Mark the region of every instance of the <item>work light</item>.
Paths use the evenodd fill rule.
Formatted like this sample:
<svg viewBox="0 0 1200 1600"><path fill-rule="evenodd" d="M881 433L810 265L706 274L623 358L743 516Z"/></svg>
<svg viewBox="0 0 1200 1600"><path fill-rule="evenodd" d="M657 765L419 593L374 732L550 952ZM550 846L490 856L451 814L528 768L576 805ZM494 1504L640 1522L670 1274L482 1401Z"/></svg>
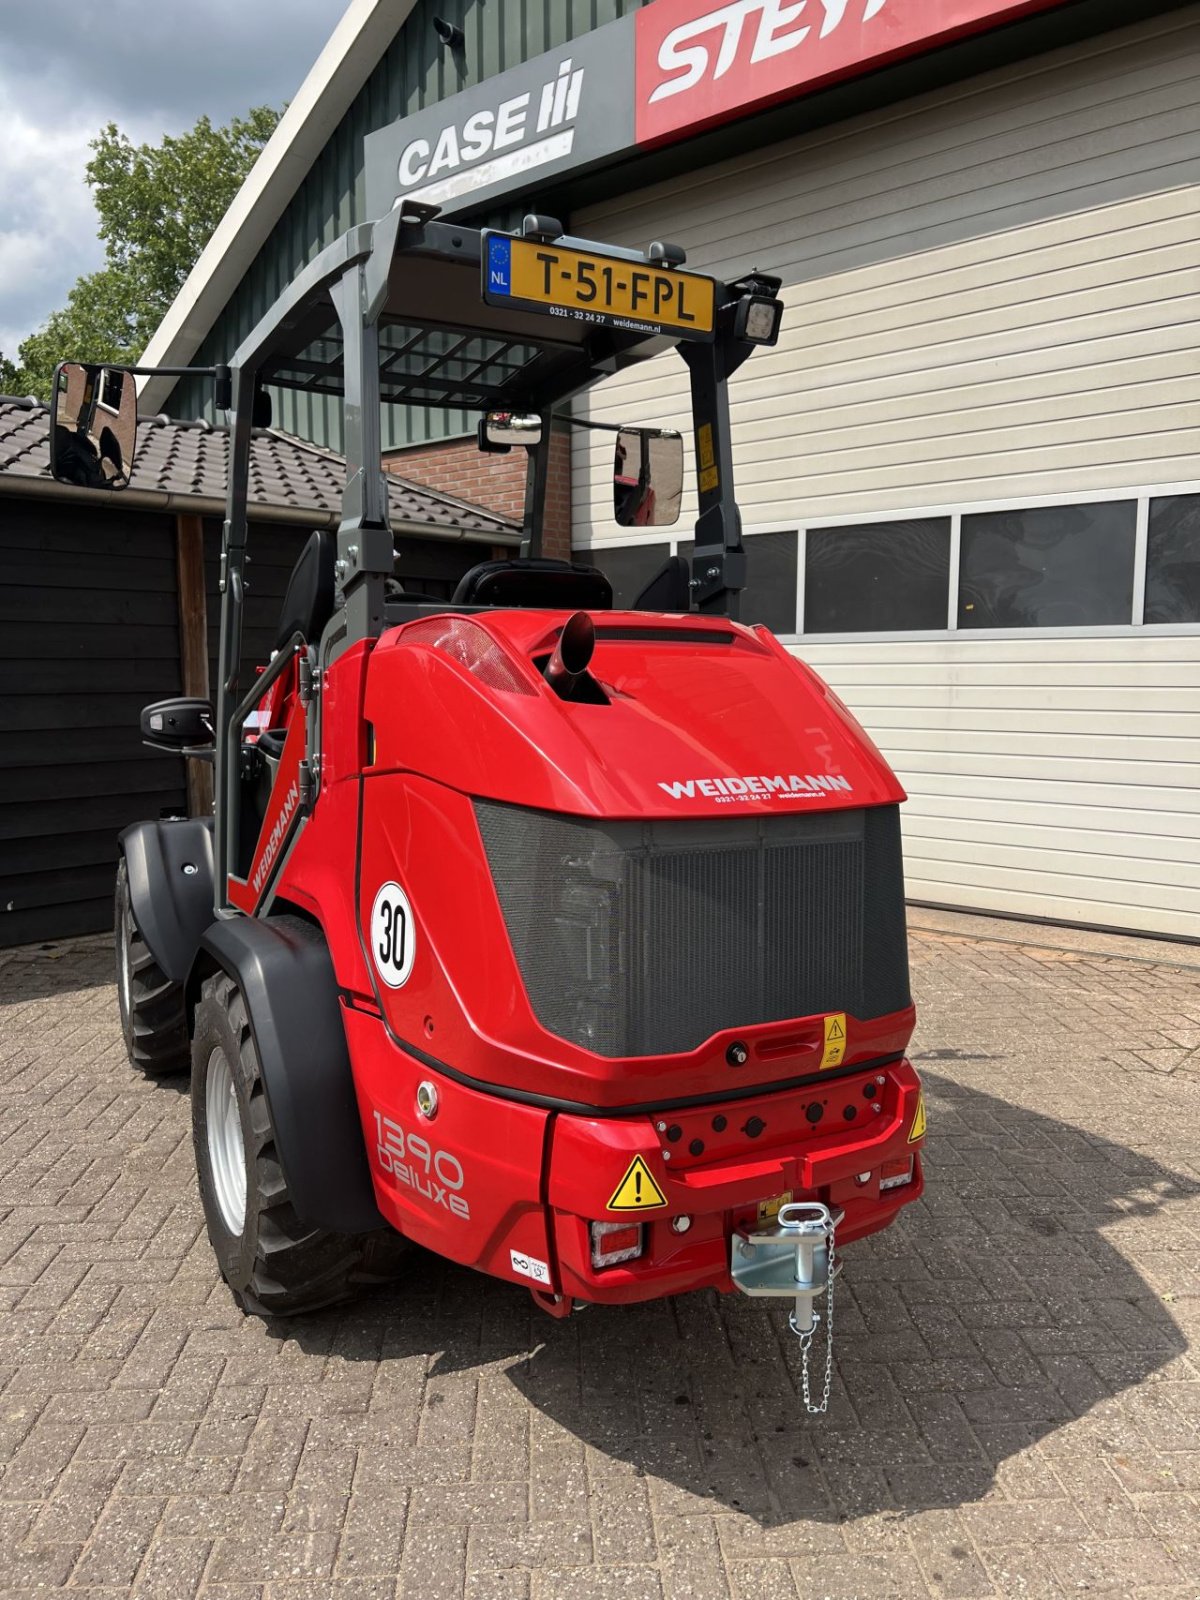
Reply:
<svg viewBox="0 0 1200 1600"><path fill-rule="evenodd" d="M734 337L755 344L772 345L777 343L784 304L777 299L754 295L746 295L738 302L735 315L734 328Z"/></svg>

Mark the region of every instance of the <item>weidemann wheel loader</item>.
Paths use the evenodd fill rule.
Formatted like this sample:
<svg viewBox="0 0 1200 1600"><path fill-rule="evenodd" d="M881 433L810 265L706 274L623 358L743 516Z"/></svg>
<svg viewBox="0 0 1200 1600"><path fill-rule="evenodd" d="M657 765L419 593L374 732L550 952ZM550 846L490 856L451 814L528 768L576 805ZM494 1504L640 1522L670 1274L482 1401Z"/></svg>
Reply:
<svg viewBox="0 0 1200 1600"><path fill-rule="evenodd" d="M395 1236L524 1287L552 1314L709 1288L793 1299L810 1410L829 1397L808 1387L808 1349L822 1315L830 1328L837 1248L881 1229L922 1192L923 1096L905 1052L914 1024L908 977L897 781L846 706L764 628L737 621L747 562L735 499L727 382L757 346L776 342L782 310L778 281L756 271L728 284L685 269L682 249L656 241L643 253L571 239L551 217L528 216L519 233L477 232L410 203L345 235L302 272L214 380L217 404L232 411L217 703L162 701L142 713L150 743L215 758L216 817L143 822L123 833L115 898L121 1020L132 1061L152 1074L190 1066L196 1155L208 1232L225 1279L248 1312L309 1311L379 1272ZM540 555L552 415L574 395L673 346L689 370L699 511L692 559L670 559L631 610L617 611L601 571ZM381 404L438 405L480 412L480 448L528 451L522 552L468 571L449 604L399 588L381 468ZM251 429L273 385L341 398L348 455L339 533L313 532L291 574L271 663L256 678L241 649ZM70 477L90 449L99 482L126 483L136 444L135 369L61 368L53 433L56 470ZM615 431L614 512L631 527L675 520L682 490L682 439L659 428Z"/></svg>

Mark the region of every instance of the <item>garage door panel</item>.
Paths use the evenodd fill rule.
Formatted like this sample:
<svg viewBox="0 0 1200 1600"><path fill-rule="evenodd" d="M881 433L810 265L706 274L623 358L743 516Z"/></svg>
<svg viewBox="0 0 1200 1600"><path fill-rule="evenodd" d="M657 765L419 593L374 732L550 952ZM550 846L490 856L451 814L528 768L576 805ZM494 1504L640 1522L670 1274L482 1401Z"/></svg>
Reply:
<svg viewBox="0 0 1200 1600"><path fill-rule="evenodd" d="M1200 815L1200 795L1194 787L1157 788L1151 785L1134 786L1108 782L1100 777L1093 780L1081 780L1053 802L1062 817L1069 817L1076 807L1114 808L1186 816L1192 829L1197 825L1192 819ZM920 774L898 773L913 805L919 805L923 796L948 798L961 796L1036 804L1044 800L1050 788L1045 782L1024 778L931 771Z"/></svg>
<svg viewBox="0 0 1200 1600"><path fill-rule="evenodd" d="M1023 861L1025 852L1045 852L1056 860L1065 860L1075 851L1088 858L1116 858L1123 862L1133 859L1155 864L1156 877L1164 876L1157 864L1169 862L1200 870L1200 836L1182 837L1176 833L1153 834L1146 831L1143 818L1136 816L1125 830L1116 825L1112 813L1103 813L1097 820L1115 825L1091 828L1081 827L1074 811L1071 823L1019 823L990 816L977 819L930 815L925 809L909 806L903 815L903 832L913 859L931 855L931 843L947 859L970 861L979 848L1016 853Z"/></svg>
<svg viewBox="0 0 1200 1600"><path fill-rule="evenodd" d="M1095 698L1097 704L1102 704L1105 690L1138 691L1177 690L1180 686L1178 663L1151 659L1112 659L1093 647L1084 651L1082 659L1046 660L1027 654L1018 666L1005 659L988 660L989 649L996 641L986 641L977 646L976 659L965 663L961 674L936 662L893 661L887 680L896 687L929 688L950 700L962 689L1001 686L1011 691L1016 685L1027 703L1035 703L1039 690L1068 688ZM879 684L878 666L864 647L857 663L845 663L836 668L837 683L853 695L855 684ZM797 653L816 667L815 652L802 648ZM1156 694L1150 693L1147 704L1157 705Z"/></svg>
<svg viewBox="0 0 1200 1600"><path fill-rule="evenodd" d="M934 838L956 821L991 825L1001 829L1033 828L1052 843L1065 831L1080 830L1173 841L1186 853L1191 850L1198 831L1194 813L1168 809L1162 805L1136 807L1127 794L1122 805L1094 804L1073 799L1069 804L1048 800L1036 791L1022 795L942 790L935 792L928 784L920 794L912 795L902 814L905 831L919 822L925 835Z"/></svg>
<svg viewBox="0 0 1200 1600"><path fill-rule="evenodd" d="M985 873L996 871L1010 872L1014 886L1021 886L1030 877L1048 882L1060 876L1115 885L1169 885L1173 895L1200 891L1200 858L1194 854L1191 860L1136 851L1127 839L1126 848L1093 850L1064 848L1058 844L1034 846L983 840L965 841L946 836L937 840L938 849L929 851L927 836L909 832L908 856L915 871L931 874L936 871L960 876L960 866L970 865L972 881L987 882Z"/></svg>
<svg viewBox="0 0 1200 1600"><path fill-rule="evenodd" d="M1162 911L1182 914L1187 910L1189 896L1174 881L1167 883L1158 878L1120 878L1110 873L1074 873L1067 871L1029 868L1022 870L1008 864L976 862L970 883L977 889L1067 898L1084 904L1101 890L1114 903L1139 907L1146 911ZM958 880L954 862L918 856L912 859L912 871L916 880L953 886Z"/></svg>
<svg viewBox="0 0 1200 1600"><path fill-rule="evenodd" d="M1196 938L1196 915L1188 907L1137 904L1123 897L1106 898L1097 890L1080 897L1052 892L1044 885L1032 892L1005 885L998 887L970 886L965 892L938 879L910 877L906 888L912 902L939 907L1028 918L1037 921L1046 920L1184 939ZM1019 930L1014 930L1011 937L1020 938Z"/></svg>
<svg viewBox="0 0 1200 1600"><path fill-rule="evenodd" d="M1090 688L1080 686L1046 689L1037 694L1036 701L1005 684L975 685L966 673L962 682L933 694L928 686L897 686L893 695L883 682L845 696L852 710L871 732L873 706L941 709L951 700L965 709L1023 706L1030 721L1044 710L1105 710L1137 717L1144 693L1134 688L1110 687L1103 692L1103 698ZM1156 708L1194 713L1196 704L1196 690L1180 682L1175 688L1155 690L1154 701ZM813 661L814 668L842 691L834 676Z"/></svg>
<svg viewBox="0 0 1200 1600"><path fill-rule="evenodd" d="M1181 766L1186 774L1193 774L1194 743L1186 737L1168 735L1155 738L1113 732L1110 724L1109 732L1071 740L1058 732L985 732L969 728L956 731L955 747L965 755L987 762L1003 760L1025 762L1030 758L1052 757L1070 765L1083 764L1094 771L1116 760L1148 770L1156 765ZM891 759L900 760L902 751L917 760L944 752L946 745L945 729L920 728L883 731L877 724L872 735L887 751ZM1073 760L1069 753L1074 746L1080 753Z"/></svg>

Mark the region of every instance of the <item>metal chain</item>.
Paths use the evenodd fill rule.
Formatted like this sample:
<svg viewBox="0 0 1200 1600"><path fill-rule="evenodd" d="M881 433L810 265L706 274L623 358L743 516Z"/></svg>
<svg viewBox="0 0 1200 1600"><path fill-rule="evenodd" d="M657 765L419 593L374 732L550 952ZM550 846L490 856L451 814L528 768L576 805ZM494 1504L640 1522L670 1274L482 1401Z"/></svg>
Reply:
<svg viewBox="0 0 1200 1600"><path fill-rule="evenodd" d="M823 1415L827 1412L831 1393L833 1366L834 1301L835 1267L834 1238L831 1230L828 1251L828 1273L826 1325L826 1354L822 1397L819 1404L813 1404L810 1389L809 1356L817 1325L822 1320L819 1313L814 1313L814 1328L808 1332L800 1335L802 1395L807 1413L811 1415Z"/></svg>

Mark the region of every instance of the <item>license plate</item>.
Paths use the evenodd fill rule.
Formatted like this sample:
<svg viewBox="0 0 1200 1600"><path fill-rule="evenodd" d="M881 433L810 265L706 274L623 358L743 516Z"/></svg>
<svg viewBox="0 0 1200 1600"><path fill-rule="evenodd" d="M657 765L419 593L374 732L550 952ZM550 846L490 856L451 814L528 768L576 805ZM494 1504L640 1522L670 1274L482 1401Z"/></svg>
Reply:
<svg viewBox="0 0 1200 1600"><path fill-rule="evenodd" d="M519 307L573 320L638 332L666 332L677 337L711 340L714 334L715 284L710 278L506 235L488 234L484 257L484 301L492 305Z"/></svg>
<svg viewBox="0 0 1200 1600"><path fill-rule="evenodd" d="M760 1225L774 1221L777 1217L780 1209L791 1202L793 1198L792 1190L763 1201L758 1204L757 1220Z"/></svg>

